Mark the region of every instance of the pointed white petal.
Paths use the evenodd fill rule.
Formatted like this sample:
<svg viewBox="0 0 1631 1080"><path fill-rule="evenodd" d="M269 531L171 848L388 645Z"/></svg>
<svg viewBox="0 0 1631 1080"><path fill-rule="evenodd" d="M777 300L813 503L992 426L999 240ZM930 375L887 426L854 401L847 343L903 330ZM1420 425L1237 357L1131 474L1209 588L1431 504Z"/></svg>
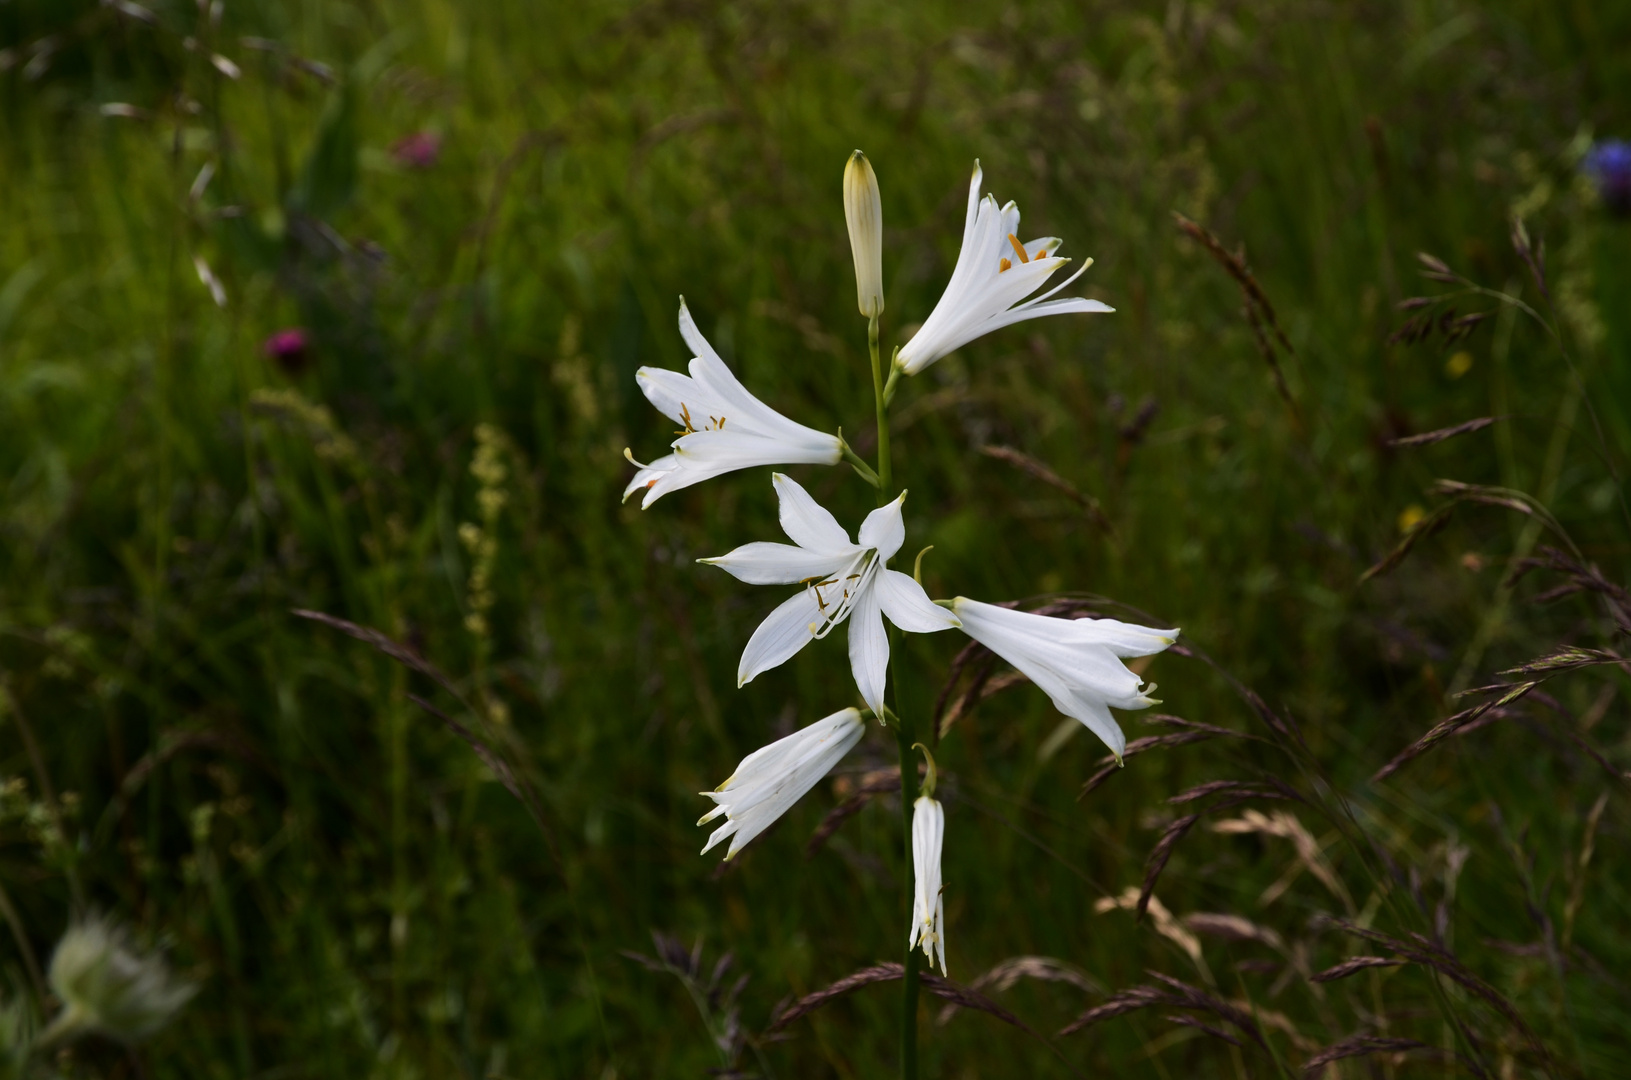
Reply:
<svg viewBox="0 0 1631 1080"><path fill-rule="evenodd" d="M646 509L665 494L747 466L731 455L708 460L693 454L681 454L677 448L675 453L660 458L639 472L625 491L625 497L642 486L647 490L642 502L642 509Z"/></svg>
<svg viewBox="0 0 1631 1080"><path fill-rule="evenodd" d="M817 504L802 486L783 474L775 474L772 479L779 498L780 523L786 535L801 547L825 554L851 554L856 550L847 533L829 511Z"/></svg>
<svg viewBox="0 0 1631 1080"><path fill-rule="evenodd" d="M961 626L960 620L950 611L933 603L921 586L910 576L894 570L884 570L879 575L875 586L882 611L889 621L902 630L917 633L929 633Z"/></svg>
<svg viewBox="0 0 1631 1080"><path fill-rule="evenodd" d="M728 471L764 465L808 463L817 464L836 464L842 452L836 436L825 436L820 440L797 443L774 439L743 431L721 430L707 430L685 435L672 443L675 454L701 467L724 466Z"/></svg>
<svg viewBox="0 0 1631 1080"><path fill-rule="evenodd" d="M705 416L713 404L703 400L701 390L692 378L682 373L660 368L645 366L636 371L637 384L653 406L675 423L683 425L687 414L694 416Z"/></svg>
<svg viewBox="0 0 1631 1080"><path fill-rule="evenodd" d="M794 595L771 612L755 631L745 648L739 664L738 685L744 685L762 672L780 665L814 639L813 625L819 622L821 614L812 590L805 589Z"/></svg>
<svg viewBox="0 0 1631 1080"><path fill-rule="evenodd" d="M904 542L905 533L902 509L906 493L902 492L897 498L881 507L874 509L862 523L857 538L859 547L877 549L881 560L886 563L897 553Z"/></svg>
<svg viewBox="0 0 1631 1080"><path fill-rule="evenodd" d="M642 504L642 509L658 498L663 492L653 493L653 488L678 467L678 460L672 455L667 455L646 465L636 463L638 470L623 492L622 498L625 502L635 491L646 490L647 494Z"/></svg>
<svg viewBox="0 0 1631 1080"><path fill-rule="evenodd" d="M678 325L682 338L695 356L711 358L723 363L716 352L701 333L682 296L680 302L678 317Z"/></svg>
<svg viewBox="0 0 1631 1080"><path fill-rule="evenodd" d="M977 332L960 341L958 347L976 338L1005 327L1045 316L1073 313L1113 313L1115 309L1097 300L1076 298L1050 301L1032 306L1023 306L1006 311L982 323Z"/></svg>
<svg viewBox="0 0 1631 1080"><path fill-rule="evenodd" d="M981 198L980 188L983 180L983 172L980 162L976 159L972 173L968 191L964 233L962 241L962 249L968 248L973 235Z"/></svg>
<svg viewBox="0 0 1631 1080"><path fill-rule="evenodd" d="M700 559L699 562L721 568L740 580L752 584L787 584L803 582L813 578L823 578L840 570L847 561L845 557L825 555L792 545L768 542L753 542L737 548L723 556Z"/></svg>
<svg viewBox="0 0 1631 1080"><path fill-rule="evenodd" d="M862 589L851 613L849 632L849 651L855 681L863 699L876 714L882 716L889 655L889 645L875 588L868 582Z"/></svg>
<svg viewBox="0 0 1631 1080"><path fill-rule="evenodd" d="M1175 644L1181 633L1179 628L1163 630L1106 618L1083 618L1070 620L1069 638L1073 641L1089 641L1104 645L1117 657L1128 658L1152 655L1163 651Z"/></svg>
<svg viewBox="0 0 1631 1080"><path fill-rule="evenodd" d="M1078 720L1097 736L1119 760L1124 754L1126 745L1125 736L1106 704L1090 693L1078 692L1072 695L1069 703L1073 708L1060 708L1061 712ZM1060 703L1054 702L1057 709Z"/></svg>

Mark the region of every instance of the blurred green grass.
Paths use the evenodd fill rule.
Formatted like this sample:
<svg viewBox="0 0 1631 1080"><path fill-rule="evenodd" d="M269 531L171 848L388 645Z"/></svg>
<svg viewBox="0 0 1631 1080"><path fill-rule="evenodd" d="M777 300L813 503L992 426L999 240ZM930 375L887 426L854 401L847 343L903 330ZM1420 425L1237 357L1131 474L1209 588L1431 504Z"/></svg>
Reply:
<svg viewBox="0 0 1631 1080"><path fill-rule="evenodd" d="M687 359L673 323L679 293L747 384L799 420L869 439L871 395L837 184L848 151L863 147L881 175L886 231L886 348L929 312L953 260L969 163L1069 255L1097 259L1082 284L1118 314L1031 322L975 343L902 388L896 465L931 594L1003 599L1086 590L1150 611L1298 721L1327 780L1430 899L1446 896L1453 946L1521 1009L1571 1075L1613 1075L1630 1015L1623 787L1603 813L1589 870L1580 856L1587 812L1613 781L1559 733L1581 727L1623 772L1628 752L1622 674L1549 683L1562 719L1503 722L1453 741L1383 784L1369 774L1459 705L1447 695L1564 640L1601 644L1588 600L1506 605L1500 585L1525 524L1494 508L1460 512L1392 575L1355 587L1437 476L1535 492L1611 579L1623 582L1630 552L1614 482L1631 435L1631 234L1592 203L1573 169L1585 139L1626 129L1631 18L1611 6L1425 2L1394 5L611 3L584 6L402 2L227 5L218 24L181 1L153 5L157 28L92 3L1 6L0 307L0 663L6 686L3 883L33 950L44 958L76 902L113 911L158 937L207 990L143 1056L151 1076L692 1076L719 1062L680 987L620 957L659 929L737 956L746 1027L763 1030L776 1003L900 952L899 815L871 805L808 861L803 841L839 797L824 784L726 872L698 856L700 799L751 749L848 701L841 648L818 648L736 692L738 651L772 600L692 561L777 532L766 470L674 494L646 513L619 504L625 444L643 459L669 438L631 376ZM1190 958L1146 921L1092 907L1138 882L1179 789L1260 769L1305 781L1257 744L1146 754L1078 802L1099 753L1080 737L1039 758L1059 718L1036 691L1019 687L960 720L938 755L951 780L946 876L952 974L965 980L1016 954L1059 957L1114 991L1157 969L1194 979ZM1571 372L1541 327L1500 316L1457 347L1387 344L1425 249L1486 284L1540 299L1506 237L1514 211L1547 243L1549 281L1591 412L1570 412ZM1195 831L1157 888L1171 910L1238 912L1307 945L1315 971L1348 953L1309 919L1339 905L1305 874L1272 904L1259 899L1292 858L1288 842ZM1205 938L1217 986L1281 1013L1313 1047L1357 1030L1368 1009L1399 1016L1388 1032L1448 1045L1421 971L1315 989L1232 967L1261 948ZM561 859L468 747L407 698L436 687L290 609L319 609L404 639L456 678L489 738L535 782ZM872 988L803 1020L752 1064L779 1076L874 1076L892 1069L895 993ZM1241 1076L1225 1045L1139 1012L1058 1041L1082 1071ZM1172 225L1176 210L1244 248L1296 350L1282 359L1301 421L1279 399L1230 280ZM967 1013L924 1034L930 1075L1062 1074L1046 1047ZM472 632L466 523L484 522L471 465L482 423L504 468L486 633ZM1223 676L1169 655L1149 669L1174 714L1260 732ZM1066 984L1023 983L997 997L1036 1029L1052 1032L1098 999ZM958 641L907 640L902 702L926 716ZM978 451L988 444L1030 453L1104 507L1108 535L1063 494ZM71 820L66 838L43 820L19 725L32 726ZM869 503L841 469L797 475L847 522ZM1507 417L1493 429L1412 451L1385 440L1486 414ZM309 366L291 372L261 354L266 336L291 325L310 334ZM1330 850L1361 909L1380 900L1359 853ZM91 1045L62 1068L130 1076L126 1057ZM890 763L893 747L873 736L839 779ZM440 139L428 168L392 153L416 131ZM1546 1072L1503 1037L1498 1054L1523 1076ZM17 995L29 994L21 952L0 944ZM222 308L198 278L195 256L220 280Z"/></svg>

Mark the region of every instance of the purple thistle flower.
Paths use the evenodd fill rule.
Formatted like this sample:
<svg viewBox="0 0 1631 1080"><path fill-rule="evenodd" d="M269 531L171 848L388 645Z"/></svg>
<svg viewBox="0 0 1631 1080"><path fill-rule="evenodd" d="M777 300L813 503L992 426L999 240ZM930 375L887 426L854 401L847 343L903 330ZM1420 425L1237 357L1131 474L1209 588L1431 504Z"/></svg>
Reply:
<svg viewBox="0 0 1631 1080"><path fill-rule="evenodd" d="M416 169L427 169L433 167L439 159L441 148L441 137L437 133L429 131L421 131L404 136L393 145L391 155L399 164Z"/></svg>
<svg viewBox="0 0 1631 1080"><path fill-rule="evenodd" d="M1618 139L1606 139L1595 144L1581 162L1581 171L1593 180L1604 207L1617 216L1631 216L1631 143Z"/></svg>
<svg viewBox="0 0 1631 1080"><path fill-rule="evenodd" d="M293 327L278 331L269 336L263 344L263 353L283 370L291 375L298 374L305 369L309 361L309 339L304 328Z"/></svg>

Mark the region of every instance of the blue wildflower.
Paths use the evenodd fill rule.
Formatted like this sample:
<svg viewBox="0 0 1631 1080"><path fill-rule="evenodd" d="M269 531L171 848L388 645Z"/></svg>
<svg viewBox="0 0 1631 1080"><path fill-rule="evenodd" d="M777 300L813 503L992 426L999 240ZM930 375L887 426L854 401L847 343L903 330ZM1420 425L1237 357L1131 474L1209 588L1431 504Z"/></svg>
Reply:
<svg viewBox="0 0 1631 1080"><path fill-rule="evenodd" d="M1608 139L1595 144L1581 162L1581 171L1593 181L1603 205L1617 216L1631 216L1631 143L1618 139Z"/></svg>

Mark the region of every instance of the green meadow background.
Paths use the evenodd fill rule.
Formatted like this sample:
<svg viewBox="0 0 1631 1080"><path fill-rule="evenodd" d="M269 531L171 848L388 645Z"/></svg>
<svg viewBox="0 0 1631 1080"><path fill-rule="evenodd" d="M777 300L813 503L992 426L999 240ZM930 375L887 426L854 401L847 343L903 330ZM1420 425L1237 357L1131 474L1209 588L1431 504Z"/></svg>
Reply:
<svg viewBox="0 0 1631 1080"><path fill-rule="evenodd" d="M673 438L633 381L640 365L682 366L678 296L749 388L799 421L873 445L871 385L839 190L846 155L865 149L883 187L887 351L929 313L955 261L969 169L1090 269L1078 290L1117 309L1005 328L903 383L895 405L895 470L930 595L1041 602L1091 593L1181 627L1192 654L1154 658L1162 711L1250 736L1148 751L1082 797L1104 754L1028 686L1010 686L965 710L942 742L949 973L959 983L1026 956L981 990L1036 1034L926 998L921 1019L925 1076L1300 1077L1319 1050L1353 1034L1416 1041L1332 1065L1326 1076L1622 1076L1631 1029L1630 715L1622 666L1570 671L1379 782L1372 774L1481 687L1560 644L1618 649L1599 594L1549 595L1568 578L1518 564L1553 544L1624 583L1631 555L1623 478L1631 445L1631 224L1602 207L1577 165L1594 139L1631 133L1631 6L1580 2L984 3L757 0L164 2L0 3L0 893L2 994L46 1022L58 1006L32 976L76 911L116 915L203 990L165 1031L136 1049L92 1039L44 1055L29 1075L149 1077L873 1077L894 1075L899 983L868 986L769 1036L776 1004L901 954L907 916L898 801L876 797L811 856L805 843L826 814L894 760L893 733L874 730L838 771L724 870L694 821L741 756L855 700L841 633L738 691L739 650L780 596L694 562L779 531L767 468L708 482L641 510L618 501L632 468ZM1251 802L1208 816L1176 845L1144 919L1116 906L1195 783L1273 777L1310 801ZM1329 925L1327 915L1443 949L1521 1018L1428 963L1315 984L1309 974L1383 948ZM1241 1005L1265 1032L1262 1046L1214 1014L1161 1005L1054 1034L1156 971ZM1457 340L1406 333L1401 301L1460 288L1420 277L1416 251L1535 309L1459 294L1454 316L1491 312ZM1278 318L1284 397L1226 268L1174 225L1181 212L1246 261ZM1439 478L1526 492L1548 513L1463 501L1389 574L1359 578L1436 507ZM945 633L900 644L901 703L926 726L962 637ZM872 501L847 468L790 470L853 528ZM656 955L653 930L702 949L700 991L622 954ZM447 674L438 682L295 608L374 627ZM418 697L449 716L536 793L536 818ZM1416 448L1388 441L1489 415L1490 428ZM1510 239L1515 214L1544 253L1544 293ZM262 343L298 326L309 347L279 361ZM1239 688L1297 726L1304 744L1277 733ZM735 958L711 1003L705 985L721 953ZM1168 732L1124 714L1129 738Z"/></svg>

